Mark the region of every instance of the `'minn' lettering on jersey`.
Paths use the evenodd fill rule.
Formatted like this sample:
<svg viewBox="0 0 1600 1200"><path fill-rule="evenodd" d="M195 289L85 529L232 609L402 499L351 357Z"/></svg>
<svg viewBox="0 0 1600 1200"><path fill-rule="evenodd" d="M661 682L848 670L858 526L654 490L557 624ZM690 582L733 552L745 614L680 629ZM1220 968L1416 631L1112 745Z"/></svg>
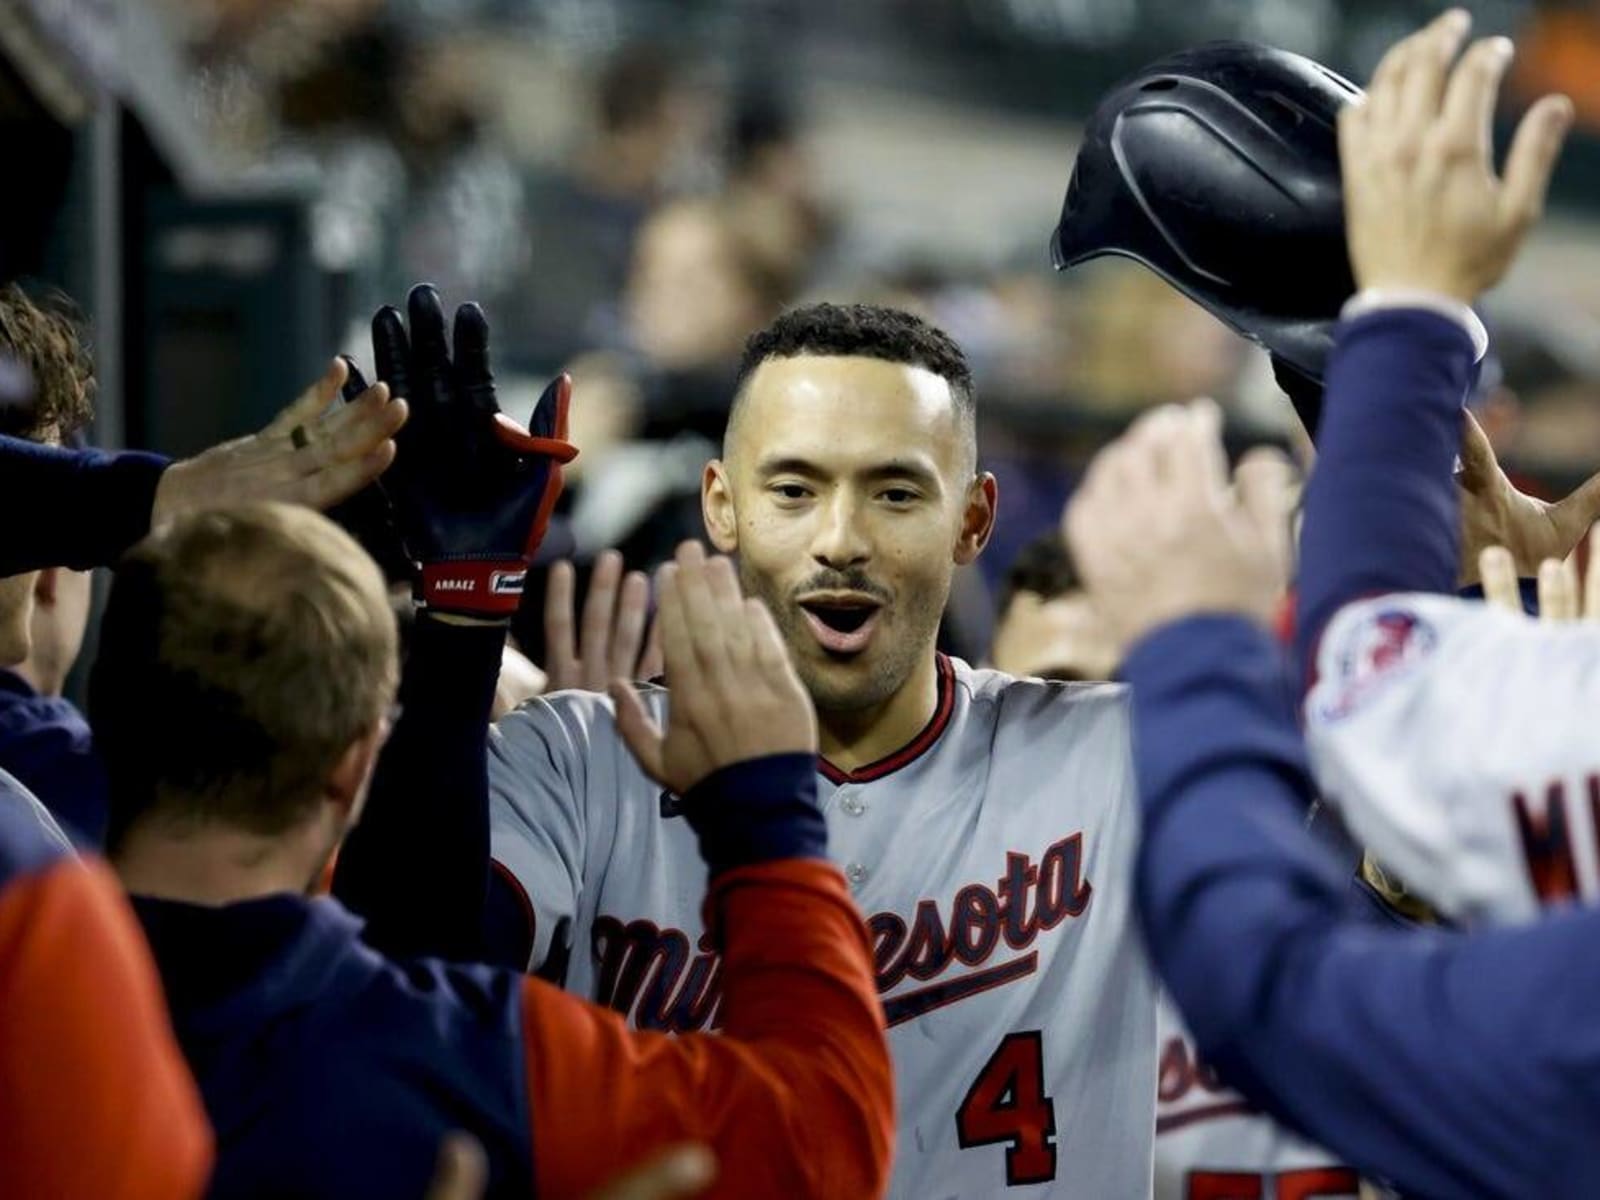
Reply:
<svg viewBox="0 0 1600 1200"><path fill-rule="evenodd" d="M1523 792L1513 792L1512 799L1513 814L1531 886L1543 905L1576 899L1581 891L1573 832L1582 828L1581 819L1575 822L1568 809L1566 782L1558 780L1547 784L1542 810ZM1587 802L1589 833L1596 841L1596 854L1600 857L1600 775L1589 774L1584 781Z"/></svg>
<svg viewBox="0 0 1600 1200"><path fill-rule="evenodd" d="M868 920L875 956L877 985L890 1027L1032 974L1038 969L1037 937L1087 910L1094 888L1083 875L1083 834L1077 832L1050 845L1036 865L1027 853L1007 853L1005 871L993 888L982 882L961 887L949 904L948 915L934 899L921 900L909 922L897 913L879 913ZM683 931L642 919L627 922L604 914L593 923L591 941L597 967L596 1000L632 1017L636 1028L683 1033L719 1025L720 960L703 935L694 945ZM888 995L908 979L925 984ZM1002 961L989 965L998 952Z"/></svg>

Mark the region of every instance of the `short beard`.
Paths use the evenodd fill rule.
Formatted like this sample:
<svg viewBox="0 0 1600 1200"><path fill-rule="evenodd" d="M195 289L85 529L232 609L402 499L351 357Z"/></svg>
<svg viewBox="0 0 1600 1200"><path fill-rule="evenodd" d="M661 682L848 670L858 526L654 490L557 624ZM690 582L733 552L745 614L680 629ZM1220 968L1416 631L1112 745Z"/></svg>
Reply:
<svg viewBox="0 0 1600 1200"><path fill-rule="evenodd" d="M815 644L810 629L786 596L775 593L768 580L747 570L742 559L737 561L743 594L762 600L771 612L799 676L818 713L859 714L885 704L905 686L935 639L943 601L929 613L925 601L902 615L911 618L911 629L901 629L899 641L881 648L869 671L843 685L821 669L810 649ZM928 636L914 636L925 628Z"/></svg>

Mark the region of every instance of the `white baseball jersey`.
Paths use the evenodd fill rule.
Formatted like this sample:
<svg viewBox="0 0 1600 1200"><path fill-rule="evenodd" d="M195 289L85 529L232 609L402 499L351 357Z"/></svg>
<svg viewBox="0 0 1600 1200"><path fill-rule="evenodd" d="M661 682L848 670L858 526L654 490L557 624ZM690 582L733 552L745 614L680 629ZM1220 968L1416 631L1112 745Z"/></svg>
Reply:
<svg viewBox="0 0 1600 1200"><path fill-rule="evenodd" d="M1345 608L1331 621L1318 652L1318 679L1307 699L1307 734L1317 783L1383 867L1443 914L1459 922L1514 922L1533 918L1543 905L1581 899L1592 904L1600 891L1600 628L1589 624L1547 624L1454 597L1414 594L1374 598Z"/></svg>
<svg viewBox="0 0 1600 1200"><path fill-rule="evenodd" d="M1155 1200L1358 1200L1360 1177L1326 1150L1287 1131L1223 1085L1200 1057L1174 1006L1164 995L1160 1005L1160 1053L1155 1156Z"/></svg>
<svg viewBox="0 0 1600 1200"><path fill-rule="evenodd" d="M892 1195L918 1200L1006 1195L1117 1199L1150 1195L1156 1080L1156 995L1133 923L1131 885L1138 816L1125 696L1119 687L1020 680L940 657L937 712L925 730L897 754L847 775L823 764L818 785L832 852L869 921L895 1065L899 1128ZM535 961L570 955L564 980L568 989L624 1012L635 1027L688 1031L714 1027L719 996L717 959L706 944L700 915L707 874L692 830L638 767L617 735L606 697L570 692L535 700L502 720L490 737L493 857L523 886L537 915ZM646 699L659 718L667 693L649 688Z"/></svg>

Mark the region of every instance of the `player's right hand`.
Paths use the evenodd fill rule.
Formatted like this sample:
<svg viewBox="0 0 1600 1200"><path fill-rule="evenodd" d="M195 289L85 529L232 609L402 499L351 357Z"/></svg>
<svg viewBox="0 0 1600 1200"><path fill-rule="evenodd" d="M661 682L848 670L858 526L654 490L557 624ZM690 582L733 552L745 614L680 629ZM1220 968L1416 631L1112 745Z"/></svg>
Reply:
<svg viewBox="0 0 1600 1200"><path fill-rule="evenodd" d="M788 753L817 753L815 711L790 661L771 614L760 601L743 597L730 560L721 556L708 559L701 544L688 541L658 573L659 623L666 678L671 691L665 734L647 713L630 676L616 676L608 689L616 707L618 730L649 777L680 796L711 774L736 763Z"/></svg>
<svg viewBox="0 0 1600 1200"><path fill-rule="evenodd" d="M1362 289L1418 290L1470 303L1504 276L1527 231L1541 215L1550 176L1574 113L1565 96L1546 96L1532 106L1517 129L1501 180L1494 171L1492 121L1500 82L1513 54L1511 43L1502 37L1479 40L1451 68L1471 23L1466 11L1453 8L1419 32L1394 45L1380 62L1363 102L1341 110L1338 125L1348 243L1354 278Z"/></svg>

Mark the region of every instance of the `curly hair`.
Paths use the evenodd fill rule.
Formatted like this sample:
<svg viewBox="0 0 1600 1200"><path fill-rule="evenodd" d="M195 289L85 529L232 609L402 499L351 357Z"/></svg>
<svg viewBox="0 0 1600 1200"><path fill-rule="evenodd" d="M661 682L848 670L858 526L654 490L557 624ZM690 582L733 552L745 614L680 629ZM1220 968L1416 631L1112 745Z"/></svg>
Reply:
<svg viewBox="0 0 1600 1200"><path fill-rule="evenodd" d="M791 309L747 340L736 381L736 394L766 359L806 355L867 357L922 367L947 380L959 414L970 420L976 406L972 375L962 350L948 334L909 312L882 306L862 304L839 305L823 302Z"/></svg>
<svg viewBox="0 0 1600 1200"><path fill-rule="evenodd" d="M92 418L95 385L92 360L82 334L83 322L77 307L61 292L48 292L36 299L14 282L0 289L0 354L20 362L32 376L33 388L28 398L0 401L0 433L35 440L64 441L81 430Z"/></svg>

